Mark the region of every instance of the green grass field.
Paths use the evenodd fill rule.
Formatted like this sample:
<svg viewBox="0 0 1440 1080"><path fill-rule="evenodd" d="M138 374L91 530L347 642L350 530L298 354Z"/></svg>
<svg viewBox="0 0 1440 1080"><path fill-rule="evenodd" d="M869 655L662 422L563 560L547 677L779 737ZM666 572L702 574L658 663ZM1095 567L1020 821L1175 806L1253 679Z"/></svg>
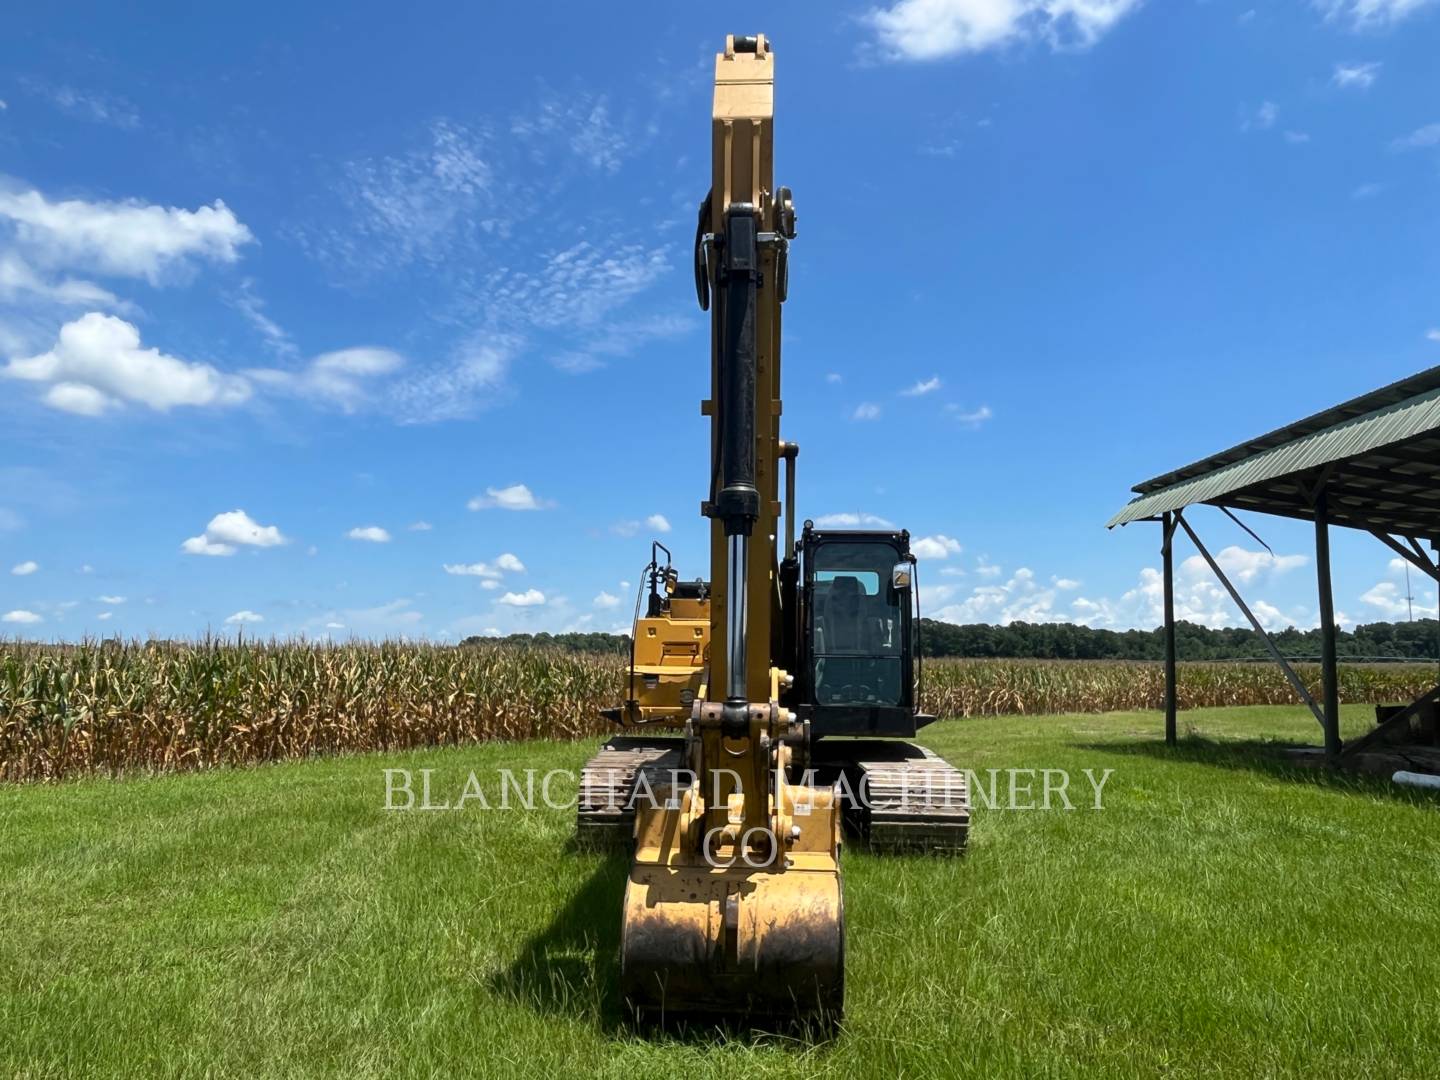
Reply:
<svg viewBox="0 0 1440 1080"><path fill-rule="evenodd" d="M578 768L594 743L530 743L352 757L116 781L103 779L0 788L0 1074L21 1076L154 1075L812 1076L1183 1075L1416 1075L1433 1072L1440 979L1440 805L1426 796L1278 765L1264 739L1317 740L1318 728L1303 710L1267 707L1182 713L1186 737L1173 753L1159 744L1154 713L982 719L936 724L923 740L963 767L1112 768L1103 811L980 811L964 859L874 857L852 844L844 853L848 948L848 1010L842 1030L830 1041L734 1029L639 1032L627 1027L614 991L623 858L572 851L567 811L384 812L382 767L434 768L437 798L455 798L469 770ZM1357 706L1345 715L1348 732L1364 730L1371 710Z"/></svg>

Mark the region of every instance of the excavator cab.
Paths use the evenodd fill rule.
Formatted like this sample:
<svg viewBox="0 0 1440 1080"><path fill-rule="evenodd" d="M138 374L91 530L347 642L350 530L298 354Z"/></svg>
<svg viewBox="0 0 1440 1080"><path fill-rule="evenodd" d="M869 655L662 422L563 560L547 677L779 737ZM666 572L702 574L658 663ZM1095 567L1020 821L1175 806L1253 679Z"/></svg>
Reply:
<svg viewBox="0 0 1440 1080"><path fill-rule="evenodd" d="M933 718L916 712L915 688L917 627L914 617L914 558L909 550L909 532L817 530L808 521L799 543L798 608L799 621L796 706L810 720L812 736L853 735L909 736Z"/></svg>

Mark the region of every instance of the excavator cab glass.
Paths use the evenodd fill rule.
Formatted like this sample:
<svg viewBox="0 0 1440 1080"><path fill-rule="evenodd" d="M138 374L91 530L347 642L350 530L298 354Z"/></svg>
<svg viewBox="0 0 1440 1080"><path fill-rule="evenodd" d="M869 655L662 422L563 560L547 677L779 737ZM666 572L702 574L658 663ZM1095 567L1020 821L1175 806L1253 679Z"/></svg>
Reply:
<svg viewBox="0 0 1440 1080"><path fill-rule="evenodd" d="M817 734L913 735L917 719L914 710L913 565L910 560L907 533L806 529L800 545L803 562L801 653L798 704L806 707Z"/></svg>
<svg viewBox="0 0 1440 1080"><path fill-rule="evenodd" d="M835 541L816 545L811 551L808 577L811 623L810 676L816 705L898 706L906 702L904 656L910 591L895 587L893 569L896 562L895 550L887 543Z"/></svg>

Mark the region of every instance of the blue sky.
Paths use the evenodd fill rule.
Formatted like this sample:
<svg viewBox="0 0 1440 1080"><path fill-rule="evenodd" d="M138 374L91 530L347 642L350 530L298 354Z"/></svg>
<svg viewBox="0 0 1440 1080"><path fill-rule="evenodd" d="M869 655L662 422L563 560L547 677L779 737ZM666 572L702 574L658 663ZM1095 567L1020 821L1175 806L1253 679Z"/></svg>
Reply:
<svg viewBox="0 0 1440 1080"><path fill-rule="evenodd" d="M1112 627L1155 625L1158 538L1153 527L1103 530L1131 484L1440 360L1440 1L1296 0L1286 3L1083 0L894 0L886 4L729 5L723 22L697 5L527 5L466 13L441 5L183 7L142 21L111 5L13 11L0 44L0 624L0 633L39 638L225 632L454 638L473 633L626 627L648 536L662 535L687 574L703 572L708 342L688 270L694 209L706 188L711 58L727 32L770 34L777 52L777 180L793 187L800 216L787 314L784 435L800 443L801 514L823 520L889 520L920 536L924 609L950 620L1071 619ZM1216 512L1195 519L1272 624L1315 622L1308 528L1257 520L1273 558ZM1348 623L1404 614L1404 577L1373 539L1336 538L1336 601ZM1181 564L1180 614L1214 625L1241 621L1207 575ZM1436 601L1415 582L1417 614Z"/></svg>

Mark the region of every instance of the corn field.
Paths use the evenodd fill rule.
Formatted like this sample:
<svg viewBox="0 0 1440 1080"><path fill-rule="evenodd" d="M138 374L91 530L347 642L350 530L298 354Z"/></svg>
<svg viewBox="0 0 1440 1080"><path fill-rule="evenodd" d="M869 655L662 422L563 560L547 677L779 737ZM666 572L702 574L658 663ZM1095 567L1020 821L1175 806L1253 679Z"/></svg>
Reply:
<svg viewBox="0 0 1440 1080"><path fill-rule="evenodd" d="M80 773L184 770L348 752L382 751L486 741L585 737L609 730L597 711L620 700L623 657L503 646L455 647L393 643L367 644L241 643L211 640L192 643L86 643L69 647L0 643L0 781L46 780ZM942 717L1159 709L1164 679L1159 665L1142 663L931 660L924 665L923 708ZM1179 672L1180 707L1294 703L1297 699L1277 668L1261 664L1183 664ZM1341 698L1349 702L1407 702L1435 684L1433 669L1424 666L1342 667ZM1301 674L1318 694L1318 669L1301 667Z"/></svg>
<svg viewBox="0 0 1440 1080"><path fill-rule="evenodd" d="M196 643L103 643L62 646L0 645L0 780L50 779L85 771L175 770L298 758L325 753L378 751L501 740L575 738L604 730L598 709L615 703L620 694L621 660L615 657L500 647L459 648L396 643L351 645L238 643L213 640Z"/></svg>
<svg viewBox="0 0 1440 1080"><path fill-rule="evenodd" d="M942 717L1159 710L1164 702L1164 671L1160 663L1103 661L945 660L924 662L922 703L926 711ZM1180 709L1273 704L1300 704L1300 699L1277 666L1267 662L1179 663L1177 671L1177 696ZM1341 703L1407 703L1435 686L1438 673L1433 665L1341 665L1339 687ZM1301 663L1294 668L1316 700L1320 699L1320 666Z"/></svg>

